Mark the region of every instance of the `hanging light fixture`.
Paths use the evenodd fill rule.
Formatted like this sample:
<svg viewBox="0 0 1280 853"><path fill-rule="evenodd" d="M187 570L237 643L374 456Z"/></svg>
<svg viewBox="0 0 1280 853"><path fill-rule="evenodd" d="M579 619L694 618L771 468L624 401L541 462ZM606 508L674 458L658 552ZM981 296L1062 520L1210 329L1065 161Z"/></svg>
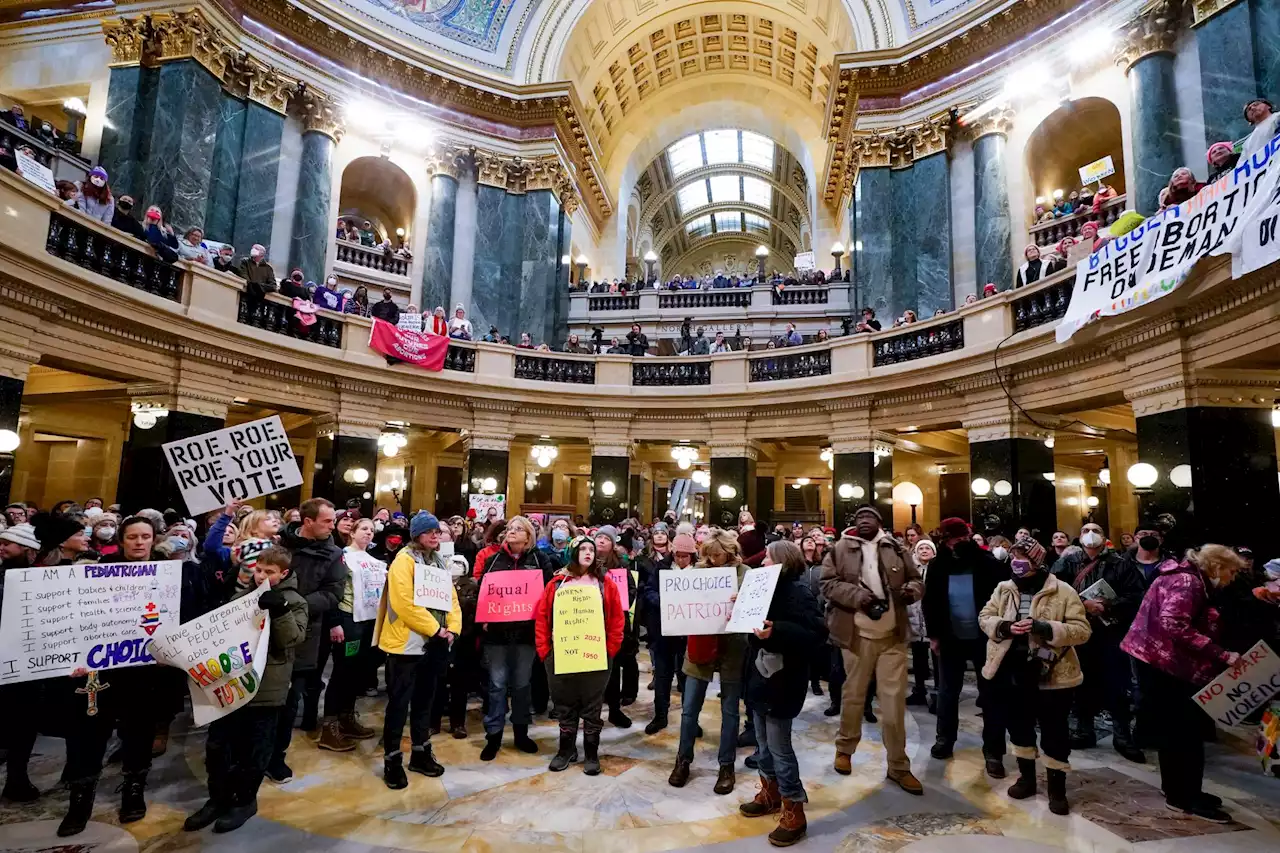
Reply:
<svg viewBox="0 0 1280 853"><path fill-rule="evenodd" d="M834 453L832 447L825 447L820 454L820 459L825 462L830 470L834 470Z"/></svg>
<svg viewBox="0 0 1280 853"><path fill-rule="evenodd" d="M531 447L531 457L537 462L540 467L545 468L549 467L554 460L558 457L558 448L554 445L540 443Z"/></svg>
<svg viewBox="0 0 1280 853"><path fill-rule="evenodd" d="M698 452L697 448L686 445L676 445L671 448L671 457L677 461L678 467L682 470L687 470L691 468L692 464L698 461Z"/></svg>
<svg viewBox="0 0 1280 853"><path fill-rule="evenodd" d="M378 444L386 457L391 458L395 457L401 449L407 445L407 438L402 432L385 432L380 434L378 440Z"/></svg>
<svg viewBox="0 0 1280 853"><path fill-rule="evenodd" d="M140 429L144 430L153 428L161 417L167 417L169 410L153 404L136 402L131 404L131 411L133 415L133 424Z"/></svg>

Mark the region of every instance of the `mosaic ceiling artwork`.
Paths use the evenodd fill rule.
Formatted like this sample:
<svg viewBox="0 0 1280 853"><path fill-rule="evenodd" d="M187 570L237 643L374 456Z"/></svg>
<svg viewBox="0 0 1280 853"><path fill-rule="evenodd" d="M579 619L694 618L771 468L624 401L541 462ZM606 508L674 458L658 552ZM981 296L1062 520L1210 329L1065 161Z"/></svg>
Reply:
<svg viewBox="0 0 1280 853"><path fill-rule="evenodd" d="M486 51L495 51L512 8L518 0L357 0L357 4L364 3L401 18L406 22L457 42Z"/></svg>

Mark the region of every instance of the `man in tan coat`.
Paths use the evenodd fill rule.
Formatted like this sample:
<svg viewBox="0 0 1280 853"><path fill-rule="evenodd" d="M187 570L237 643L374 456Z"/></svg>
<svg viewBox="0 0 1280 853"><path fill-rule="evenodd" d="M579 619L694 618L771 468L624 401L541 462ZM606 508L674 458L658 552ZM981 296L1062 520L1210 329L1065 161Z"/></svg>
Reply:
<svg viewBox="0 0 1280 853"><path fill-rule="evenodd" d="M862 710L869 681L875 675L881 707L880 722L888 766L887 777L909 793L921 795L924 787L912 774L905 748L905 700L907 688L907 605L923 598L924 585L910 552L882 528L881 515L868 505L855 512L853 527L847 529L824 559L821 578L822 591L829 604L827 620L831 638L840 649L846 673L834 769L845 776L851 773L851 758L861 740Z"/></svg>

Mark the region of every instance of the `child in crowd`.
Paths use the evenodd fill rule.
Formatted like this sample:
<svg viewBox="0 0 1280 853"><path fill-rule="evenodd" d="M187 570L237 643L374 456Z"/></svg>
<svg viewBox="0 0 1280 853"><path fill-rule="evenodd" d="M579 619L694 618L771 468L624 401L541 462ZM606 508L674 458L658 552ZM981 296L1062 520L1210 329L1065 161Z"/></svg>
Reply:
<svg viewBox="0 0 1280 853"><path fill-rule="evenodd" d="M196 831L213 824L216 833L229 832L239 828L257 812L256 796L273 751L279 710L284 705L290 686L296 649L304 643L309 623L308 605L297 589L297 581L290 571L292 556L286 549L272 546L256 554L251 576L255 587L265 582L272 587L259 598L259 607L270 614L270 634L266 667L254 698L246 705L215 721L209 727L206 745L206 763L209 779L209 800L183 823L186 831ZM235 592L234 599L250 594L247 588Z"/></svg>
<svg viewBox="0 0 1280 853"><path fill-rule="evenodd" d="M614 660L622 645L626 615L616 586L606 579L608 569L596 557L596 544L589 539L582 539L569 549L569 563L551 579L535 609L536 652L545 664L550 694L559 724L559 747L548 768L558 773L577 760L576 744L579 719L582 720L586 776L600 773L598 750L602 724L601 711ZM605 668L597 671L556 675L553 643L556 621L565 617L557 612L556 595L561 586L579 584L594 586L600 591L603 603L607 660Z"/></svg>
<svg viewBox="0 0 1280 853"><path fill-rule="evenodd" d="M274 511L260 510L253 510L240 526L238 539L232 547L230 557L232 566L236 569L236 585L238 590L252 589L256 563L261 553L275 544L281 526L279 517Z"/></svg>

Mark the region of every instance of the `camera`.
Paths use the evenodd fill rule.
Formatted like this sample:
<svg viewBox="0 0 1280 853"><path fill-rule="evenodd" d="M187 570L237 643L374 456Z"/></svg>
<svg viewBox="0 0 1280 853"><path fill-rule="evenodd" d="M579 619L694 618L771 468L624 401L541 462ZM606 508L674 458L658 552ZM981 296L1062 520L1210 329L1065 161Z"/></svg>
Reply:
<svg viewBox="0 0 1280 853"><path fill-rule="evenodd" d="M864 607L864 611L868 617L874 620L879 620L889 609L889 603L881 599L876 599Z"/></svg>

